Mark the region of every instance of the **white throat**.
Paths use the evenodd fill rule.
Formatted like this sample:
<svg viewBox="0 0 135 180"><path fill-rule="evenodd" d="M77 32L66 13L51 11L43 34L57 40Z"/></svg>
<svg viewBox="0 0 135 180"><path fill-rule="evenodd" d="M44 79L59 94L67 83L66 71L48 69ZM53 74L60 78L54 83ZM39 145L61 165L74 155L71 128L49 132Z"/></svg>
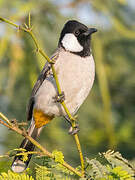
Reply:
<svg viewBox="0 0 135 180"><path fill-rule="evenodd" d="M67 35L66 33L62 40L62 44L64 48L68 51L75 52L80 52L84 49L83 48L78 41L75 35L71 33L67 33Z"/></svg>

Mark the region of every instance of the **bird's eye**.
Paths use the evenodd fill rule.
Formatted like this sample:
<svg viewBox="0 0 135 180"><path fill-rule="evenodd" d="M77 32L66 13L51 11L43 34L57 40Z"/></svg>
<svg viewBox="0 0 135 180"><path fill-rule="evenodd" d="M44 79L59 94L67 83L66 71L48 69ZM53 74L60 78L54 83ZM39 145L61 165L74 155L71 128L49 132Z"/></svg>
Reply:
<svg viewBox="0 0 135 180"><path fill-rule="evenodd" d="M80 31L78 30L77 31L76 29L75 34L77 37L80 33Z"/></svg>

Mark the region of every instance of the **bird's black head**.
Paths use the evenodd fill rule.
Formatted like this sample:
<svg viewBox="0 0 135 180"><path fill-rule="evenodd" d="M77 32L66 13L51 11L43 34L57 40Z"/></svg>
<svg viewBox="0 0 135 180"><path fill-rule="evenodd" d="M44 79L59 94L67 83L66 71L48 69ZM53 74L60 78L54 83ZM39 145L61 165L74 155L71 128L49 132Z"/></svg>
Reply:
<svg viewBox="0 0 135 180"><path fill-rule="evenodd" d="M79 22L74 20L70 20L65 24L60 36L59 42L58 46L61 47L61 46L66 50L78 55L85 57L90 55L90 44L91 34L97 31L97 29L93 28L89 28L83 24Z"/></svg>

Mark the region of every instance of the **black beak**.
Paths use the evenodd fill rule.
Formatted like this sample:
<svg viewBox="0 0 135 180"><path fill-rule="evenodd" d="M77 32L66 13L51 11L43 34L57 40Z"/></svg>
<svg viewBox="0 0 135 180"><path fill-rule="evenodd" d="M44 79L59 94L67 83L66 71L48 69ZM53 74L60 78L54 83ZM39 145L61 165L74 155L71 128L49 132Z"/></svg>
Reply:
<svg viewBox="0 0 135 180"><path fill-rule="evenodd" d="M95 28L90 28L84 33L82 33L86 36L91 35L93 33L97 32L97 29Z"/></svg>

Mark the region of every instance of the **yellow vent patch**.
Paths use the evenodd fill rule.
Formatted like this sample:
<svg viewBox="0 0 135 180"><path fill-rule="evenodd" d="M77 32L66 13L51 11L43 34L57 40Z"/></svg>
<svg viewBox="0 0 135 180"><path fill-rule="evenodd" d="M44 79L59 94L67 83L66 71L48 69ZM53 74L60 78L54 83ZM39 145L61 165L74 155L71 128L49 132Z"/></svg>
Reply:
<svg viewBox="0 0 135 180"><path fill-rule="evenodd" d="M51 115L51 117L47 115L46 115L40 110L34 109L33 115L35 122L35 127L38 128L39 128L45 125L50 122L53 118Z"/></svg>

